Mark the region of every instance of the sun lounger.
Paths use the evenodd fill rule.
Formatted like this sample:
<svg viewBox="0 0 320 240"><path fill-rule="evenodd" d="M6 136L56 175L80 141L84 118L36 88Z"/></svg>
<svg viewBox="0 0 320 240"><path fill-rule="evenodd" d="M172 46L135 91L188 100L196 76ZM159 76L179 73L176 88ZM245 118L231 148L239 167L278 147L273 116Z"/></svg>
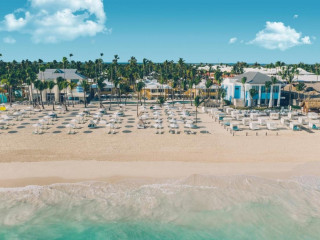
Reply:
<svg viewBox="0 0 320 240"><path fill-rule="evenodd" d="M250 122L249 127L251 130L259 130L260 129L257 122Z"/></svg>
<svg viewBox="0 0 320 240"><path fill-rule="evenodd" d="M298 117L298 122L303 125L306 125L307 124L307 120L308 118L304 116L302 117Z"/></svg>
<svg viewBox="0 0 320 240"><path fill-rule="evenodd" d="M230 126L230 122L232 121L232 118L224 118L223 120L223 124L227 126Z"/></svg>
<svg viewBox="0 0 320 240"><path fill-rule="evenodd" d="M259 120L258 119L259 114L257 113L251 113L250 115L250 119L253 121Z"/></svg>
<svg viewBox="0 0 320 240"><path fill-rule="evenodd" d="M231 130L234 131L240 131L238 124L234 123L231 123L230 126Z"/></svg>
<svg viewBox="0 0 320 240"><path fill-rule="evenodd" d="M242 120L242 124L245 126L249 126L250 122L250 118L243 118Z"/></svg>
<svg viewBox="0 0 320 240"><path fill-rule="evenodd" d="M309 128L313 130L319 130L320 129L320 125L318 121L316 122L309 122Z"/></svg>
<svg viewBox="0 0 320 240"><path fill-rule="evenodd" d="M270 130L277 130L278 128L277 129L277 124L274 122L267 122L267 129Z"/></svg>
<svg viewBox="0 0 320 240"><path fill-rule="evenodd" d="M290 121L289 117L282 117L280 120L281 124L284 125L291 123L290 122Z"/></svg>
<svg viewBox="0 0 320 240"><path fill-rule="evenodd" d="M319 115L317 113L313 112L309 112L308 114L308 118L314 120L318 119L319 117Z"/></svg>
<svg viewBox="0 0 320 240"><path fill-rule="evenodd" d="M291 122L289 126L290 126L290 130L291 129L294 131L300 131L301 129L300 124L298 123Z"/></svg>
<svg viewBox="0 0 320 240"><path fill-rule="evenodd" d="M264 126L266 125L266 118L264 117L258 117L258 121L259 125Z"/></svg>
<svg viewBox="0 0 320 240"><path fill-rule="evenodd" d="M296 112L289 112L288 115L288 117L292 120L296 119L298 115L298 113Z"/></svg>
<svg viewBox="0 0 320 240"><path fill-rule="evenodd" d="M273 120L278 120L280 116L280 114L278 113L270 113L270 119Z"/></svg>
<svg viewBox="0 0 320 240"><path fill-rule="evenodd" d="M88 125L89 130L90 129L94 129L98 127L97 126L95 122L91 120L89 124Z"/></svg>

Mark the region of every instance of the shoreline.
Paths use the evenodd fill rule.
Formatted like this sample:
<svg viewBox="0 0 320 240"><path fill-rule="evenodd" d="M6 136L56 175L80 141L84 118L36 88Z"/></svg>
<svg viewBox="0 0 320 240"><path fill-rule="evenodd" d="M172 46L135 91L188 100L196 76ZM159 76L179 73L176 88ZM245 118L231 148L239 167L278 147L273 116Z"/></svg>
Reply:
<svg viewBox="0 0 320 240"><path fill-rule="evenodd" d="M239 175L243 175L274 179L289 179L289 178L309 175L316 176L320 176L320 161L308 162L271 162L267 163L263 162L245 162L241 163L237 162L229 163L179 162L165 161L160 162L156 161L150 162L141 161L123 162L93 161L61 161L39 162L24 162L0 163L0 188L24 187L30 185L48 185L56 183L71 183L92 181L115 182L125 179L146 179L151 180L178 179L195 175L234 176Z"/></svg>

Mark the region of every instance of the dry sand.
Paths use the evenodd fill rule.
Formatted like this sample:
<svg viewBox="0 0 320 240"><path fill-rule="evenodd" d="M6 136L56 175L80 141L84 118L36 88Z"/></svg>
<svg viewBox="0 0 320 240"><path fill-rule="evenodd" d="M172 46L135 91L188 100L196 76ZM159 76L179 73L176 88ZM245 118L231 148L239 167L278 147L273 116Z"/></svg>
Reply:
<svg viewBox="0 0 320 240"><path fill-rule="evenodd" d="M166 123L164 129L165 133L161 135L155 135L155 129L136 130L136 106L127 107L126 115L117 134L109 135L104 128L89 130L85 124L75 135L66 135L66 128L60 128L73 118L75 112L81 110L77 107L66 114L60 116L59 120L42 135L32 135L32 124L37 122L38 115L24 120L7 130L0 130L0 186L6 187L23 186L33 184L39 185L60 182L72 182L94 180L114 180L125 177L144 178L178 178L196 174L231 175L244 174L268 177L284 178L301 175L320 175L320 162L319 153L320 131L311 133L305 131L295 132L283 129L278 132L279 136L274 132L263 130L258 131L259 137L247 130L237 133L234 137L206 114L198 113L200 128L195 135L186 135L181 128L181 134L170 135ZM201 131L209 131L209 134L201 133ZM249 136L244 136L247 131ZM269 136L264 136L267 131Z"/></svg>

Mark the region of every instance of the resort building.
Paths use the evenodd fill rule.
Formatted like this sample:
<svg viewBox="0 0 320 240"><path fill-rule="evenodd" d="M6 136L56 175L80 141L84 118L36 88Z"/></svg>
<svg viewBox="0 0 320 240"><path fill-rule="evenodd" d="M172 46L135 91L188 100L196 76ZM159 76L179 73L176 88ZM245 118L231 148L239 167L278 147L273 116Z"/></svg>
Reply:
<svg viewBox="0 0 320 240"><path fill-rule="evenodd" d="M204 79L197 85L193 85L193 89L189 89L185 92L185 96L188 97L194 98L194 97L200 95L198 96L209 97L210 99L214 99L217 98L218 92L218 86L214 84L210 86L211 87L207 89L206 84L206 80Z"/></svg>
<svg viewBox="0 0 320 240"><path fill-rule="evenodd" d="M232 78L227 78L223 81L222 88L226 89L226 93L225 100L229 101L236 106L252 106L257 104L258 106L270 104L270 100L271 98L271 106L280 106L281 92L281 83L279 82L268 89L267 90L265 86L266 82L271 81L271 77L268 76L259 72L249 72L236 76ZM250 89L256 89L257 94L251 98L250 94ZM246 83L243 85L240 80L244 77L246 77Z"/></svg>
<svg viewBox="0 0 320 240"><path fill-rule="evenodd" d="M116 96L116 89L114 83L113 83L107 79L102 83L104 83L104 87L102 91L101 90L101 95L102 99L105 99L113 97L115 94ZM95 83L91 85L92 89L95 91L95 95L97 98L97 91L98 93L97 84L96 85Z"/></svg>
<svg viewBox="0 0 320 240"><path fill-rule="evenodd" d="M150 100L154 100L158 98L160 96L164 96L165 98L169 98L171 97L172 89L169 85L160 83L155 79L151 80L147 79L144 80L145 86L141 91L142 97L147 99Z"/></svg>
<svg viewBox="0 0 320 240"><path fill-rule="evenodd" d="M84 80L88 78L82 75L83 74L78 73L77 69L47 69L43 72L38 73L38 79L42 81L52 81L57 82L57 78L61 77L65 79L70 83L73 82L78 84L78 86L72 91L68 88L69 89L64 89L60 91L57 85L55 85L51 92L47 89L43 91L42 95L43 101L63 101L66 97L70 100L80 101L80 100L84 101L83 89L80 85L80 83ZM33 98L37 98L37 94L38 94L36 90L33 85ZM89 95L88 93L86 97L90 96Z"/></svg>

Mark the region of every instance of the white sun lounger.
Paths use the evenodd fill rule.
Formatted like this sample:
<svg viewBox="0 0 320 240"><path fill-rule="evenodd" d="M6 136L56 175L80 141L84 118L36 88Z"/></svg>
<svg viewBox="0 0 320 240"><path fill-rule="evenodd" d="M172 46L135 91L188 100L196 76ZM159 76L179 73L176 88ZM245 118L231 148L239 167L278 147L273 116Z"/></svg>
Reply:
<svg viewBox="0 0 320 240"><path fill-rule="evenodd" d="M277 124L278 123L272 122L267 122L267 129L270 130L277 130L278 129Z"/></svg>
<svg viewBox="0 0 320 240"><path fill-rule="evenodd" d="M259 130L260 129L258 123L259 122L250 122L249 127L251 130Z"/></svg>

